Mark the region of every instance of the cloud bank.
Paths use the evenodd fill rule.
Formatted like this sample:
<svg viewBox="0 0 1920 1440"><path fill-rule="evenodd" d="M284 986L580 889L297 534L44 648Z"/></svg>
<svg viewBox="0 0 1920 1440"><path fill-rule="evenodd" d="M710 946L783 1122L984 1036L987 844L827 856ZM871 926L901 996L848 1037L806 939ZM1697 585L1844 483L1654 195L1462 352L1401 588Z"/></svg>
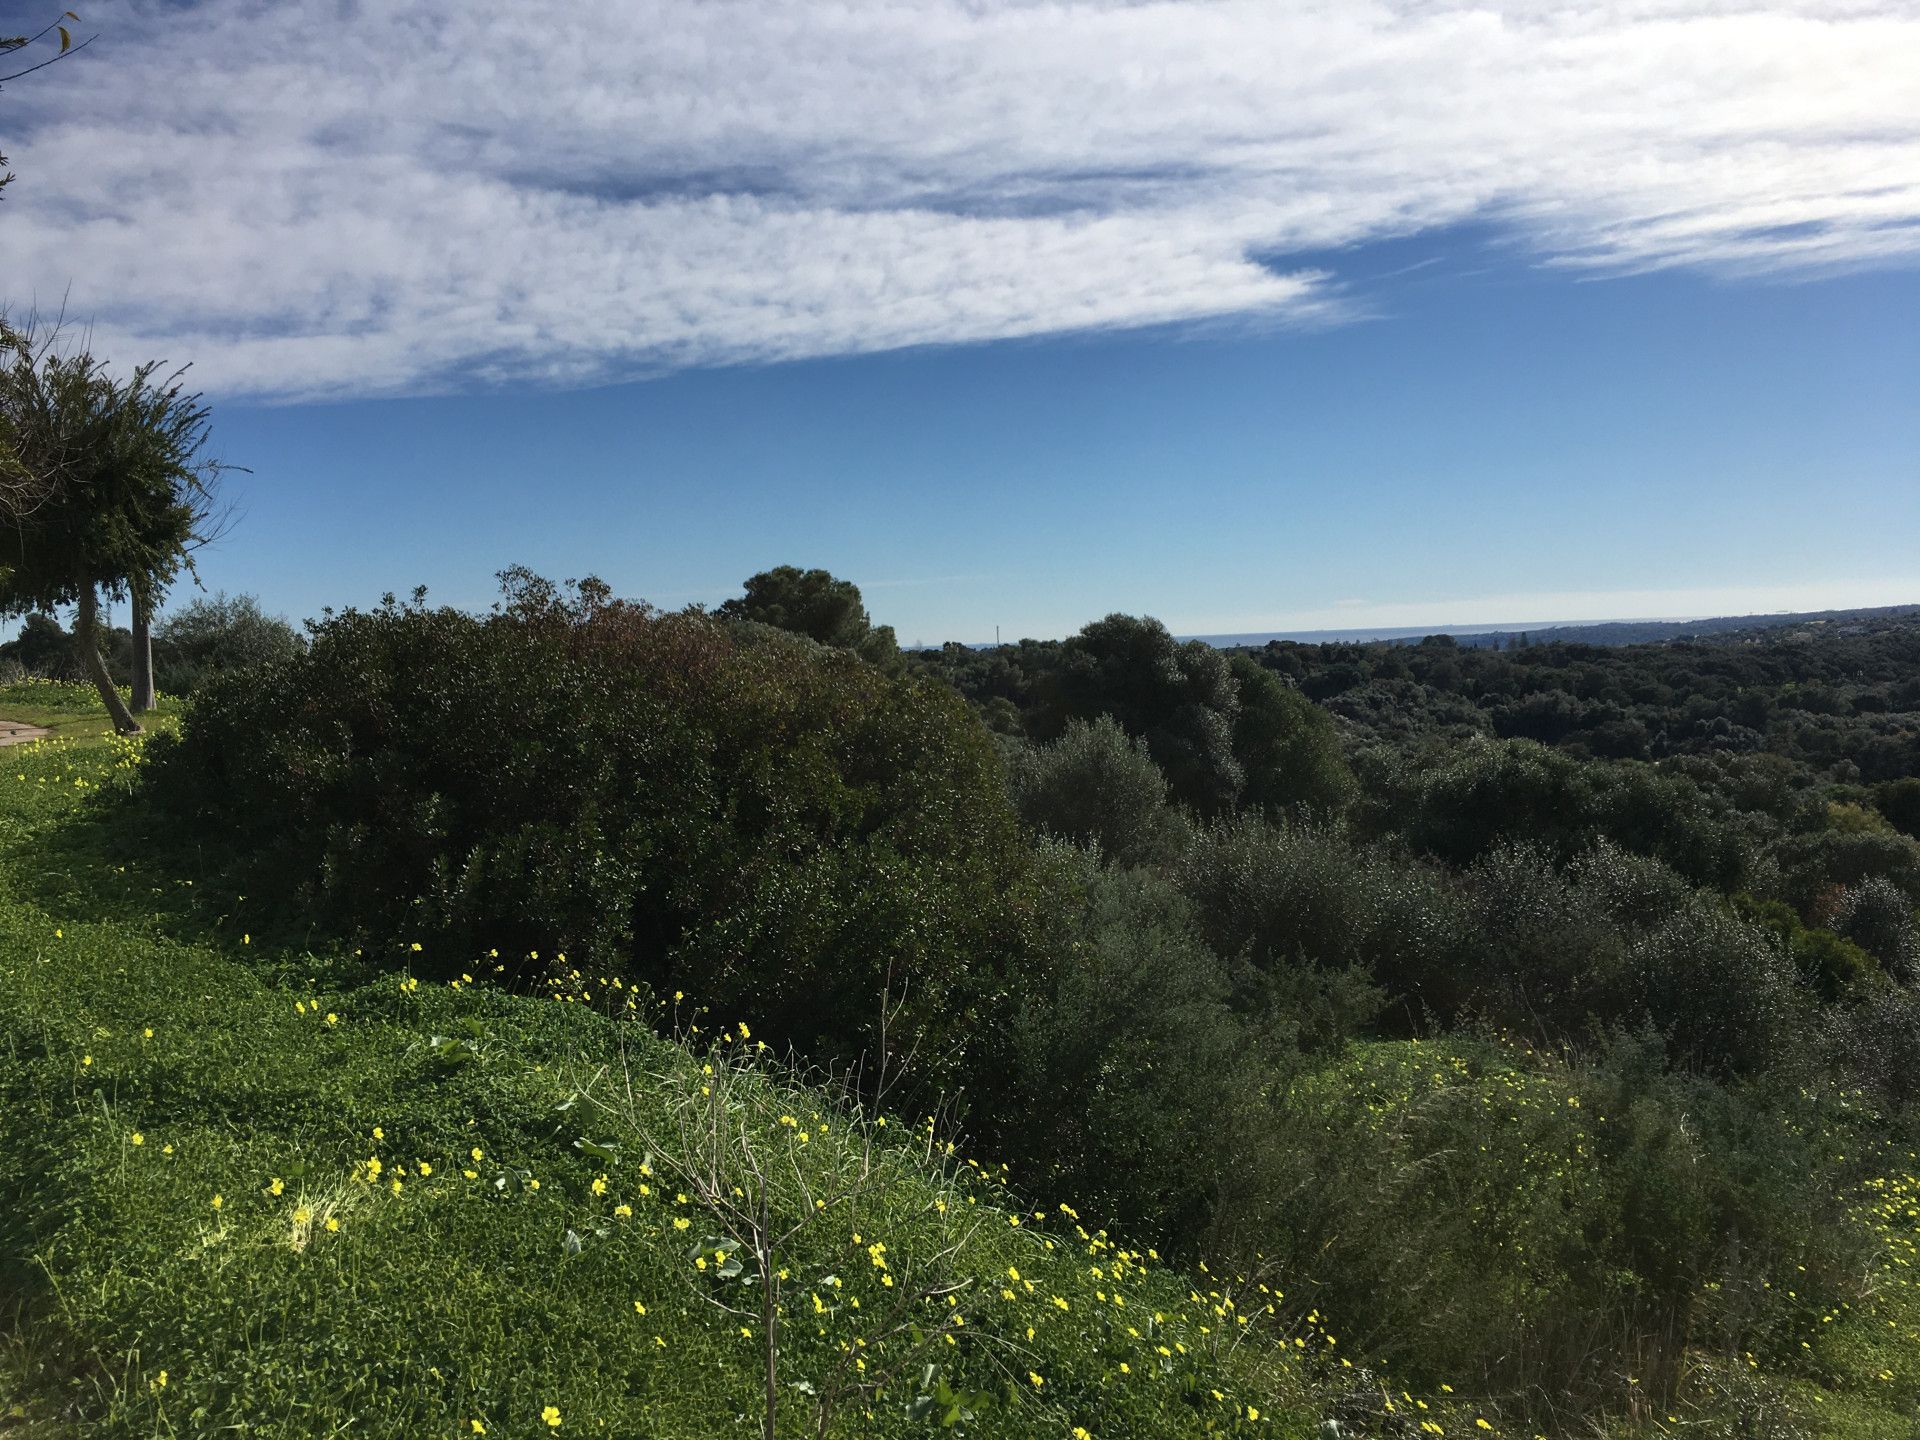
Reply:
<svg viewBox="0 0 1920 1440"><path fill-rule="evenodd" d="M1330 266L1290 258L1471 221L1494 223L1530 261L1603 273L1682 265L1742 277L1914 262L1920 242L1920 0L1593 0L1560 6L1533 0L1141 0L688 0L595 7L536 0L495 7L452 0L210 0L187 6L105 0L85 8L93 49L0 95L0 123L21 178L0 208L0 300L45 308L67 295L103 353L191 359L208 390L282 397L393 393L525 381L579 386L685 367L1230 318L1297 323L1364 303Z"/></svg>

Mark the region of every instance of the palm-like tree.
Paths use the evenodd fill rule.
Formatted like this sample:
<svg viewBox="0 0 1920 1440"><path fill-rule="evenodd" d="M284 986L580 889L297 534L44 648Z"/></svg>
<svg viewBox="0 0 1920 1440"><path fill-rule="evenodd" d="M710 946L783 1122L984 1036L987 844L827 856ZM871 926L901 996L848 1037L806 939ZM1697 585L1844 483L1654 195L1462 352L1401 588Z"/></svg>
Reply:
<svg viewBox="0 0 1920 1440"><path fill-rule="evenodd" d="M0 612L16 614L71 604L75 609L74 639L80 663L97 687L118 731L136 734L141 727L109 677L99 646L99 595L134 600L137 639L164 590L191 561L191 552L215 533L214 485L223 466L203 455L211 419L199 396L184 391L184 369L166 373L159 361L142 365L126 380L116 380L89 352L61 347L57 328L38 334L32 326L0 336L0 423L8 432L19 479L0 501ZM136 701L141 709L152 705L150 647L135 644Z"/></svg>

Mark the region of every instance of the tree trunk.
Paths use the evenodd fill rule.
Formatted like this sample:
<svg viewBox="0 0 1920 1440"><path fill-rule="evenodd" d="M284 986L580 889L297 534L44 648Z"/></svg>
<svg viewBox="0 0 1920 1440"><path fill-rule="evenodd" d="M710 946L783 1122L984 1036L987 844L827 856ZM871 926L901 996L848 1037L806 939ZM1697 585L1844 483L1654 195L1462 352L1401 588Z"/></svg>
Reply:
<svg viewBox="0 0 1920 1440"><path fill-rule="evenodd" d="M151 594L143 584L133 585L131 629L132 644L131 710L137 714L153 711L156 703L153 669Z"/></svg>
<svg viewBox="0 0 1920 1440"><path fill-rule="evenodd" d="M118 733L125 735L141 733L142 728L123 702L102 658L98 642L98 602L95 584L86 580L81 586L74 631L74 640L80 663L84 671L96 686Z"/></svg>

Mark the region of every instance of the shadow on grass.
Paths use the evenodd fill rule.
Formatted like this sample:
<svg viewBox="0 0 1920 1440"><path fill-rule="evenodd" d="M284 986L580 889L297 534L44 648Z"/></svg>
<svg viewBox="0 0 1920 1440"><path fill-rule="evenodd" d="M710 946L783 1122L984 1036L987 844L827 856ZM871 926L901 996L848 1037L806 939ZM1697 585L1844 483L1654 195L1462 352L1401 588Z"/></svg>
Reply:
<svg viewBox="0 0 1920 1440"><path fill-rule="evenodd" d="M352 938L321 923L284 881L258 873L243 854L218 839L192 834L186 824L163 812L137 790L131 794L106 792L34 831L5 862L15 893L48 913L73 922L130 926L182 943L215 949L246 961L267 979L282 971L305 974L314 954L333 956L336 981L350 984L379 975L382 967L371 962L354 964Z"/></svg>

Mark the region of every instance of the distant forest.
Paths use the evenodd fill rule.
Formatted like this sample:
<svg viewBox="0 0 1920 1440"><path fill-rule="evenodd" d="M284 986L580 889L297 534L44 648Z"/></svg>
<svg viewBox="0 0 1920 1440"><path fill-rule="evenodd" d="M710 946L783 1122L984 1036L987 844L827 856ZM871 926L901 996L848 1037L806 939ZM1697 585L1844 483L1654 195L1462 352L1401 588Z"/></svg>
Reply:
<svg viewBox="0 0 1920 1440"><path fill-rule="evenodd" d="M1385 642L1409 645L1438 634L1450 635L1462 647L1502 649L1538 643L1570 643L1613 646L1793 628L1811 633L1891 618L1920 616L1920 605L1895 606L1812 612L1790 612L1684 619L1617 620L1501 627L1456 628L1442 631L1413 627L1223 634L1193 636L1224 649L1245 648L1276 640L1320 644Z"/></svg>
<svg viewBox="0 0 1920 1440"><path fill-rule="evenodd" d="M1605 644L1552 638L1552 633L1315 645L1281 640L1221 652L1256 664L1325 710L1349 747L1471 737L1536 740L1576 758L1655 760L1702 757L1708 762L1676 767L1697 777L1763 772L1809 783L1880 787L1920 772L1920 608L1899 608L1808 617L1757 628L1750 619L1696 622L1726 631L1655 643ZM1046 734L1068 642L1027 642L979 652L956 646L913 654L913 662L958 687L1002 733ZM1892 800L1891 821L1905 829L1914 817ZM1771 756L1791 763L1788 771L1766 760L1735 761L1742 756ZM1617 633L1632 626L1595 627Z"/></svg>

